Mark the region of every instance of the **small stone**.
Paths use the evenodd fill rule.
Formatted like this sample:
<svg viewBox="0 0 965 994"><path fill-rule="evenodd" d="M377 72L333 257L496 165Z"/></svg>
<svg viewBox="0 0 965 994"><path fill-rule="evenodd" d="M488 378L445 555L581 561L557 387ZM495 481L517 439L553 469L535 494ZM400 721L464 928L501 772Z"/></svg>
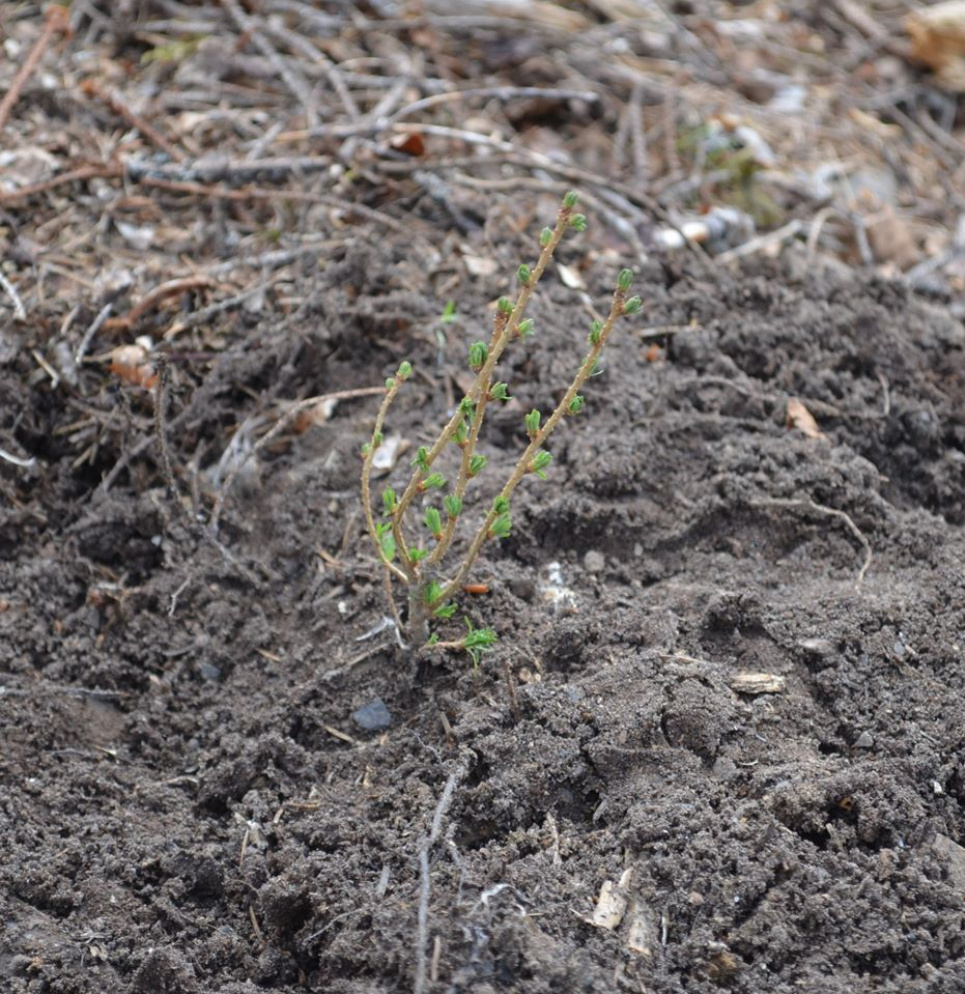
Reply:
<svg viewBox="0 0 965 994"><path fill-rule="evenodd" d="M200 667L200 674L204 680L211 682L216 682L220 681L222 673L221 668L214 664L204 661Z"/></svg>
<svg viewBox="0 0 965 994"><path fill-rule="evenodd" d="M832 654L835 650L834 644L830 639L822 638L807 638L799 641L798 644L804 651L819 658L822 658Z"/></svg>
<svg viewBox="0 0 965 994"><path fill-rule="evenodd" d="M605 558L603 554L595 550L589 550L584 557L584 568L589 572L595 574L603 572L606 566Z"/></svg>
<svg viewBox="0 0 965 994"><path fill-rule="evenodd" d="M381 697L376 698L354 711L351 716L353 721L363 730L372 732L385 730L391 725L392 716Z"/></svg>
<svg viewBox="0 0 965 994"><path fill-rule="evenodd" d="M854 744L854 748L859 749L871 749L874 745L874 738L868 730L862 732Z"/></svg>

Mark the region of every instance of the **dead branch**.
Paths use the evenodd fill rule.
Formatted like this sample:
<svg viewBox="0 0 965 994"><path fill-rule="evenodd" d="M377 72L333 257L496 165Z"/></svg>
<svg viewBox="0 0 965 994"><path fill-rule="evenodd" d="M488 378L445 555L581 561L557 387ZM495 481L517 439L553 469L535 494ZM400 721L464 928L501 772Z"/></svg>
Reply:
<svg viewBox="0 0 965 994"><path fill-rule="evenodd" d="M443 823L453 799L456 789L468 774L470 760L474 755L467 749L455 769L448 778L433 815L430 831L423 839L419 851L420 883L416 937L414 994L425 994L427 986L429 907L431 892L430 867L430 851L441 835Z"/></svg>
<svg viewBox="0 0 965 994"><path fill-rule="evenodd" d="M4 128L10 113L18 100L24 86L35 70L44 52L56 34L69 31L69 11L67 7L52 3L45 11L45 26L0 104L0 132Z"/></svg>

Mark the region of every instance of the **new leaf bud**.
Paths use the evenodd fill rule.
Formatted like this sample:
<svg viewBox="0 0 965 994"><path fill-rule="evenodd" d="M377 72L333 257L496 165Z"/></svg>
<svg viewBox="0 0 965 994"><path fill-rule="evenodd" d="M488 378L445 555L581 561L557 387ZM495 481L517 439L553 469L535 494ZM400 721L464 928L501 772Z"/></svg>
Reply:
<svg viewBox="0 0 965 994"><path fill-rule="evenodd" d="M577 395L573 397L568 406L568 413L572 415L577 415L583 411L585 406L585 398L581 395Z"/></svg>
<svg viewBox="0 0 965 994"><path fill-rule="evenodd" d="M421 489L441 488L445 486L446 482L445 477L440 473L434 472L421 481Z"/></svg>
<svg viewBox="0 0 965 994"><path fill-rule="evenodd" d="M552 456L547 450L540 450L534 457L528 467L529 471L534 473L541 479L546 479L544 471L552 460Z"/></svg>
<svg viewBox="0 0 965 994"><path fill-rule="evenodd" d="M497 496L493 502L493 511L498 515L504 514L508 513L510 506L509 500L505 497L501 496Z"/></svg>
<svg viewBox="0 0 965 994"><path fill-rule="evenodd" d="M484 342L479 341L474 343L470 348L469 355L469 366L474 372L478 372L485 363L488 357L488 349Z"/></svg>
<svg viewBox="0 0 965 994"><path fill-rule="evenodd" d="M500 539L508 537L511 531L511 519L508 513L498 515L489 530L489 536L496 539Z"/></svg>
<svg viewBox="0 0 965 994"><path fill-rule="evenodd" d="M533 334L534 320L531 318L525 318L517 327L517 332L519 336L525 338Z"/></svg>
<svg viewBox="0 0 965 994"><path fill-rule="evenodd" d="M382 492L382 498L385 514L390 515L394 512L397 506L397 496L395 491L390 486Z"/></svg>
<svg viewBox="0 0 965 994"><path fill-rule="evenodd" d="M626 301L623 308L623 315L631 315L639 313L641 311L643 303L640 296L635 296Z"/></svg>
<svg viewBox="0 0 965 994"><path fill-rule="evenodd" d="M587 227L587 219L585 215L581 214L574 214L570 220L570 227L579 232L585 231Z"/></svg>
<svg viewBox="0 0 965 994"><path fill-rule="evenodd" d="M432 536L437 539L441 538L443 533L442 518L438 509L430 506L426 509L424 520L427 528Z"/></svg>
<svg viewBox="0 0 965 994"><path fill-rule="evenodd" d="M548 227L544 227L541 232L539 241L542 248L548 245L552 238L553 233L552 229Z"/></svg>
<svg viewBox="0 0 965 994"><path fill-rule="evenodd" d="M489 398L492 400L498 400L504 402L508 402L511 398L508 392L508 385L503 382L496 382L491 388L489 392Z"/></svg>
<svg viewBox="0 0 965 994"><path fill-rule="evenodd" d="M618 278L617 286L620 292L627 292L632 284L634 273L632 269L625 268L620 271Z"/></svg>
<svg viewBox="0 0 965 994"><path fill-rule="evenodd" d="M517 275L520 282L524 285L528 285L532 276L532 272L529 266L525 264L518 266Z"/></svg>
<svg viewBox="0 0 965 994"><path fill-rule="evenodd" d="M387 390L391 390L396 384L396 379L390 377L385 380L385 386Z"/></svg>
<svg viewBox="0 0 965 994"><path fill-rule="evenodd" d="M500 313L508 315L512 313L513 309L513 303L506 297L500 297L497 304L497 308Z"/></svg>
<svg viewBox="0 0 965 994"><path fill-rule="evenodd" d="M408 361L403 361L400 365L396 375L399 380L405 380L412 375L412 364Z"/></svg>
<svg viewBox="0 0 965 994"><path fill-rule="evenodd" d="M534 409L524 417L524 422L527 432L531 437L538 433L540 427L541 413L538 409Z"/></svg>
<svg viewBox="0 0 965 994"><path fill-rule="evenodd" d="M571 209L576 206L578 199L578 195L576 191L568 191L563 198L563 207L567 209Z"/></svg>
<svg viewBox="0 0 965 994"><path fill-rule="evenodd" d="M474 477L480 473L485 467L488 461L485 456L478 454L474 454L470 459L468 476Z"/></svg>
<svg viewBox="0 0 965 994"><path fill-rule="evenodd" d="M589 340L592 345L598 344L600 340L603 328L603 324L598 320L594 320L591 326L591 332L590 330Z"/></svg>
<svg viewBox="0 0 965 994"><path fill-rule="evenodd" d="M449 517L454 518L458 517L462 510L463 502L461 498L454 494L450 494L444 498L443 503L445 509Z"/></svg>

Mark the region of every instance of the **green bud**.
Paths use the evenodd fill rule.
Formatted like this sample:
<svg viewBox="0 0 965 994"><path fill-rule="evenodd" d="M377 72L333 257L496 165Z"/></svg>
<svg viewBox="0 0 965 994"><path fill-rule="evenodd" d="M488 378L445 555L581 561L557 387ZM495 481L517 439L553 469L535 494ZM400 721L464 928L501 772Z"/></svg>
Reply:
<svg viewBox="0 0 965 994"><path fill-rule="evenodd" d="M475 414L475 403L468 397L464 397L460 403L460 411L465 418L472 420Z"/></svg>
<svg viewBox="0 0 965 994"><path fill-rule="evenodd" d="M570 220L569 224L575 231L582 232L586 230L587 226L587 219L585 215L581 214L574 214Z"/></svg>
<svg viewBox="0 0 965 994"><path fill-rule="evenodd" d="M443 488L446 483L445 477L440 473L434 472L421 481L421 489Z"/></svg>
<svg viewBox="0 0 965 994"><path fill-rule="evenodd" d="M403 361L400 365L396 375L399 380L405 380L412 375L412 364L408 361Z"/></svg>
<svg viewBox="0 0 965 994"><path fill-rule="evenodd" d="M430 580L425 586L423 590L423 600L426 605L431 605L436 601L440 599L443 593L442 585L437 580Z"/></svg>
<svg viewBox="0 0 965 994"><path fill-rule="evenodd" d="M474 477L480 473L485 467L488 461L485 456L478 454L474 454L470 459L468 476Z"/></svg>
<svg viewBox="0 0 965 994"><path fill-rule="evenodd" d="M426 509L424 521L427 528L430 533L434 538L438 539L442 538L443 530L441 515L438 509L430 506Z"/></svg>
<svg viewBox="0 0 965 994"><path fill-rule="evenodd" d="M641 311L643 304L641 297L635 296L626 301L623 308L623 315L631 315L639 313Z"/></svg>
<svg viewBox="0 0 965 994"><path fill-rule="evenodd" d="M457 446L463 447L468 440L469 429L465 421L464 421L459 424L454 433L453 440Z"/></svg>
<svg viewBox="0 0 965 994"><path fill-rule="evenodd" d="M380 431L373 434L372 440L372 444L373 448L378 448L382 444L383 440L383 435Z"/></svg>
<svg viewBox="0 0 965 994"><path fill-rule="evenodd" d="M576 206L578 199L578 195L576 191L568 191L563 198L563 207L567 209L571 209Z"/></svg>
<svg viewBox="0 0 965 994"><path fill-rule="evenodd" d="M603 328L603 324L598 320L594 320L591 326L591 329L589 337L589 342L593 345L599 344Z"/></svg>
<svg viewBox="0 0 965 994"><path fill-rule="evenodd" d="M448 619L453 617L457 609L457 606L455 602L449 602L433 611L433 617L441 619Z"/></svg>
<svg viewBox="0 0 965 994"><path fill-rule="evenodd" d="M568 413L572 415L576 415L582 412L585 407L585 398L581 395L577 395L573 397L568 406Z"/></svg>
<svg viewBox="0 0 965 994"><path fill-rule="evenodd" d="M507 513L499 515L494 521L488 532L489 536L494 539L503 539L509 536L511 532L511 516Z"/></svg>
<svg viewBox="0 0 965 994"><path fill-rule="evenodd" d="M369 443L364 443L361 447L360 452L363 458L367 458L372 451L372 445Z"/></svg>
<svg viewBox="0 0 965 994"><path fill-rule="evenodd" d="M503 382L498 382L493 385L489 392L489 398L492 400L498 400L504 402L509 401L511 398L508 392L508 385Z"/></svg>
<svg viewBox="0 0 965 994"><path fill-rule="evenodd" d="M541 413L538 409L534 409L524 417L524 422L527 432L531 437L537 434L540 428Z"/></svg>
<svg viewBox="0 0 965 994"><path fill-rule="evenodd" d="M494 644L498 641L498 637L493 629L474 629L468 633L464 640L464 647L467 649L480 649L488 647Z"/></svg>
<svg viewBox="0 0 965 994"><path fill-rule="evenodd" d="M390 487L383 490L382 497L385 515L390 515L394 512L397 506L397 496L394 490Z"/></svg>
<svg viewBox="0 0 965 994"><path fill-rule="evenodd" d="M603 371L599 364L599 357L593 360L588 376L590 377L594 377L601 374Z"/></svg>
<svg viewBox="0 0 965 994"><path fill-rule="evenodd" d="M415 564L427 558L430 553L428 549L412 548L409 553L412 563Z"/></svg>
<svg viewBox="0 0 965 994"><path fill-rule="evenodd" d="M552 238L553 234L553 230L548 227L544 227L541 232L539 241L542 248L548 245Z"/></svg>
<svg viewBox="0 0 965 994"><path fill-rule="evenodd" d="M451 493L444 498L443 503L445 509L449 517L453 518L457 518L461 512L463 507L463 502L461 498Z"/></svg>
<svg viewBox="0 0 965 994"><path fill-rule="evenodd" d="M508 315L512 313L513 309L513 303L506 297L500 297L497 304L497 308L500 313Z"/></svg>
<svg viewBox="0 0 965 994"><path fill-rule="evenodd" d="M413 466L417 466L424 471L428 471L430 467L428 456L429 451L426 446L420 446L412 463Z"/></svg>
<svg viewBox="0 0 965 994"><path fill-rule="evenodd" d="M510 506L509 500L505 497L501 496L497 496L493 502L493 511L498 515L500 515L508 513Z"/></svg>
<svg viewBox="0 0 965 994"><path fill-rule="evenodd" d="M388 377L385 382L385 386L387 390L391 390L396 385L396 381L393 377Z"/></svg>
<svg viewBox="0 0 965 994"><path fill-rule="evenodd" d="M440 640L438 633L432 633L429 637L426 643L427 647L437 644Z"/></svg>
<svg viewBox="0 0 965 994"><path fill-rule="evenodd" d="M529 266L525 264L518 266L517 275L520 282L524 285L528 285L532 276L532 272Z"/></svg>
<svg viewBox="0 0 965 994"><path fill-rule="evenodd" d="M387 562L391 562L395 559L397 548L391 524L387 522L376 526L376 532L380 549L384 558Z"/></svg>
<svg viewBox="0 0 965 994"><path fill-rule="evenodd" d="M525 318L517 327L517 334L521 337L528 337L533 334L534 320L531 318Z"/></svg>
<svg viewBox="0 0 965 994"><path fill-rule="evenodd" d="M534 457L528 467L528 471L534 473L541 479L546 479L545 470L552 460L552 456L547 450L540 450Z"/></svg>
<svg viewBox="0 0 965 994"><path fill-rule="evenodd" d="M488 357L488 349L485 343L479 341L472 344L469 353L469 366L474 372L478 372L485 363Z"/></svg>
<svg viewBox="0 0 965 994"><path fill-rule="evenodd" d="M619 273L617 285L620 292L627 292L632 284L634 273L632 269L624 268Z"/></svg>

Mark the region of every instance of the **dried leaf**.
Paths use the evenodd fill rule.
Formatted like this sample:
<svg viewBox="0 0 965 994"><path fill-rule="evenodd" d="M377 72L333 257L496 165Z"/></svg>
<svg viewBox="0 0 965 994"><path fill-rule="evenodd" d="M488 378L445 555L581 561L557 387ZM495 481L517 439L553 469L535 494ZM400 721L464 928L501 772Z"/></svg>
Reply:
<svg viewBox="0 0 965 994"><path fill-rule="evenodd" d="M908 15L905 26L912 39L912 56L935 71L944 86L954 92L965 92L965 0L950 0L932 7L915 11Z"/></svg>
<svg viewBox="0 0 965 994"><path fill-rule="evenodd" d="M148 351L143 345L137 344L118 346L110 354L110 362L107 367L113 374L126 381L150 390L156 385L157 377L154 367L148 360Z"/></svg>
<svg viewBox="0 0 965 994"><path fill-rule="evenodd" d="M803 403L797 398L791 397L787 403L787 426L798 429L811 439L824 438L813 416Z"/></svg>

